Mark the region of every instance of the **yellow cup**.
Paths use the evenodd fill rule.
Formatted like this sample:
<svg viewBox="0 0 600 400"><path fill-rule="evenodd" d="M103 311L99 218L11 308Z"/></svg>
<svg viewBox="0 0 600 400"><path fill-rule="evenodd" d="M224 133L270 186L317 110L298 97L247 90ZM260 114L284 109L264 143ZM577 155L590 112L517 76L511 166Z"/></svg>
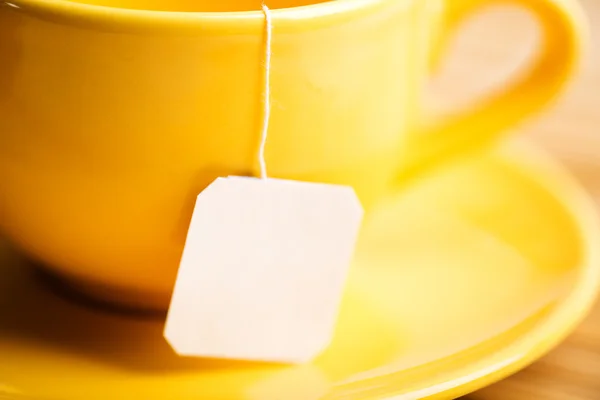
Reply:
<svg viewBox="0 0 600 400"><path fill-rule="evenodd" d="M5 0L0 3L0 228L13 243L78 289L105 300L136 307L165 308L168 303L196 195L217 176L256 174L261 106L264 17L253 0L224 1L104 0L101 5L55 0ZM265 159L271 176L352 185L366 207L386 194L399 175L406 179L491 143L523 118L543 108L560 91L572 75L587 35L585 21L575 0L510 0L532 12L540 23L544 40L528 71L469 111L423 133L419 96L437 46L461 19L493 1L487 0L340 0L296 7L301 0L272 1L273 15L273 53L271 79L273 106ZM162 2L172 11L160 11Z"/></svg>

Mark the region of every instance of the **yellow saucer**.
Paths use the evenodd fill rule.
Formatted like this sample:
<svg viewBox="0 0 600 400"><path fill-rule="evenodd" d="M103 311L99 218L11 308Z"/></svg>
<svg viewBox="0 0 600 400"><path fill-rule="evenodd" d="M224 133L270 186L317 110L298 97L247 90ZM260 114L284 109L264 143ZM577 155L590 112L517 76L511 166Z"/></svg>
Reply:
<svg viewBox="0 0 600 400"><path fill-rule="evenodd" d="M17 398L104 400L108 399L147 400L162 399L250 400L383 399L453 398L485 386L521 368L543 355L568 334L587 312L598 290L600 265L598 220L589 199L560 168L533 150L503 150L456 167L389 198L366 217L341 313L336 337L331 347L313 364L293 367L176 358L162 337L161 318L113 313L68 299L34 274L28 264L5 245L0 245L0 396L7 393Z"/></svg>

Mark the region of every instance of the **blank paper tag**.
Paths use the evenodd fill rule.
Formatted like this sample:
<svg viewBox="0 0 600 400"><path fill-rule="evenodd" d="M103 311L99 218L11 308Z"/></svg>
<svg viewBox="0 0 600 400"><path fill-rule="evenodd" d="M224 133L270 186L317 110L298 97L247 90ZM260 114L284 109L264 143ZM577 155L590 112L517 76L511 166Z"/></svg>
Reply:
<svg viewBox="0 0 600 400"><path fill-rule="evenodd" d="M351 187L275 179L229 177L217 179L198 196L189 229L168 314L164 336L179 355L279 362L304 362L313 358L328 345L332 336L345 280L352 257L363 213L362 207Z"/></svg>

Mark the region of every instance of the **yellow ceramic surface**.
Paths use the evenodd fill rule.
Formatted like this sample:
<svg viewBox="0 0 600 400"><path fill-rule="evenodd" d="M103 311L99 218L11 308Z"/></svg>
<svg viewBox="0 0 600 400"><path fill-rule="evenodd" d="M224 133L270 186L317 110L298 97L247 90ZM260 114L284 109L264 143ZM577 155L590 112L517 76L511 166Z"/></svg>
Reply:
<svg viewBox="0 0 600 400"><path fill-rule="evenodd" d="M217 176L256 174L261 102L264 17L260 11L210 12L171 12L125 9L58 0L0 0L0 229L26 253L72 281L73 286L102 297L138 306L164 307L168 304L195 196ZM575 0L512 0L534 13L542 27L543 45L527 73L469 111L428 132L417 134L423 124L419 109L421 87L427 76L427 65L441 31L453 27L458 20L492 0L454 1L444 14L439 0L342 0L273 11L272 110L266 158L271 176L352 185L367 208L384 195L399 173L405 178L488 143L511 125L541 108L563 88L578 62L582 42L586 37L585 22ZM196 11L216 2L175 2L172 9ZM251 2L225 1L223 10L245 10ZM162 8L155 1L147 7ZM109 0L98 3L119 5Z"/></svg>
<svg viewBox="0 0 600 400"><path fill-rule="evenodd" d="M37 399L90 400L122 399L139 400L187 399L236 400L275 400L446 399L462 395L504 377L540 357L569 333L590 307L598 289L600 273L600 238L598 220L590 201L561 169L535 153L521 151L500 153L449 169L440 176L386 199L367 214L333 345L311 365L282 366L180 358L173 354L162 335L162 318L114 314L67 299L34 276L27 263L4 244L0 252L0 355L0 389Z"/></svg>

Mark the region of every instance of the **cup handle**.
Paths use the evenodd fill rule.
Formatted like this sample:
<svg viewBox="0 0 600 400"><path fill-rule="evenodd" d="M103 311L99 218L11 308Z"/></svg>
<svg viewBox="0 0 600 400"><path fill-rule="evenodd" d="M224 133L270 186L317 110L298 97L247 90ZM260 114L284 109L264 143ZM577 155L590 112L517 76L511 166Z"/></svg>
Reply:
<svg viewBox="0 0 600 400"><path fill-rule="evenodd" d="M588 28L583 11L575 0L442 0L447 2L449 9L444 10L441 44L445 45L449 33L453 32L464 19L478 10L493 3L506 3L519 5L532 13L538 22L542 33L542 41L541 48L530 64L529 68L523 76L515 78L513 82L505 85L472 108L416 135L402 161L402 178L409 179L461 156L486 147L501 137L509 133L509 128L513 127L529 116L541 110L562 91L577 68L588 37Z"/></svg>

